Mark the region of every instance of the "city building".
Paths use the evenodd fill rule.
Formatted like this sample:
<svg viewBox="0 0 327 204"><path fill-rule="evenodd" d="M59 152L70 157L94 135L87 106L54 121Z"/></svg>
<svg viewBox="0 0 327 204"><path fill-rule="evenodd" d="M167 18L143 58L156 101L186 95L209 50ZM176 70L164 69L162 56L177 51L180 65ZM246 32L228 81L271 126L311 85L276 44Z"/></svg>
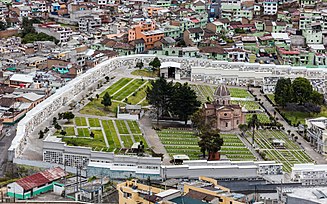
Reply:
<svg viewBox="0 0 327 204"><path fill-rule="evenodd" d="M67 175L65 171L59 167L54 168L46 170L26 177L20 179L14 182L7 185L8 192L7 193L8 196L13 197L24 200L32 198L35 196L51 191L55 191L56 193L60 195L63 190L63 184L60 183L60 179Z"/></svg>
<svg viewBox="0 0 327 204"><path fill-rule="evenodd" d="M297 204L301 203L310 204L325 204L327 201L327 187L321 186L313 186L309 187L277 187L278 197L279 198L278 202L290 204Z"/></svg>
<svg viewBox="0 0 327 204"><path fill-rule="evenodd" d="M307 130L307 137L309 138L310 142L314 147L314 148L318 153L325 154L327 153L327 133L326 129L327 119L326 117L318 117L320 118L308 119L306 120Z"/></svg>
<svg viewBox="0 0 327 204"><path fill-rule="evenodd" d="M292 167L291 178L292 181L299 182L303 184L301 185L307 185L309 186L318 185L318 186L327 184L327 165L311 164L294 164L294 167Z"/></svg>

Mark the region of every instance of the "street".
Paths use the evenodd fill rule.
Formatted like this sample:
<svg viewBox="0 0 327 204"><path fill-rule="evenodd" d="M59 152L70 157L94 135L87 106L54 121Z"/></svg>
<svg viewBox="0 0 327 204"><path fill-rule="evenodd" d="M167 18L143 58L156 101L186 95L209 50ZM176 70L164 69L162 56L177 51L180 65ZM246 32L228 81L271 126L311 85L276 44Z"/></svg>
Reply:
<svg viewBox="0 0 327 204"><path fill-rule="evenodd" d="M3 133L1 137L0 135L0 178L4 176L5 172L7 159L8 155L8 151L7 151L12 141L16 134L16 127L17 125L13 126L4 126Z"/></svg>

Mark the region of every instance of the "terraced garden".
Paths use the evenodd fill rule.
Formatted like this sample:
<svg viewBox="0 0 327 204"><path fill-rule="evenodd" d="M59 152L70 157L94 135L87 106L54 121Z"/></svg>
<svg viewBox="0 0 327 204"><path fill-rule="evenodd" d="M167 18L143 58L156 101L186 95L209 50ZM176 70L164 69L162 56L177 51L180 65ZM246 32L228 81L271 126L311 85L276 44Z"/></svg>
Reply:
<svg viewBox="0 0 327 204"><path fill-rule="evenodd" d="M168 153L172 156L178 154L184 154L188 155L192 159L201 159L202 154L198 145L199 138L195 134L192 130L165 129L157 132L160 139ZM229 134L221 134L221 137L224 138L224 144L220 153L226 155L229 159L237 161L248 160L254 160L255 158L253 155L246 147L238 137L237 135Z"/></svg>
<svg viewBox="0 0 327 204"><path fill-rule="evenodd" d="M294 141L290 140L285 132L274 130L259 130L255 132L255 143L259 146L260 150L266 155L266 160L274 160L277 162L283 163L283 170L290 173L292 165L299 163L309 163L313 161ZM285 142L284 147L286 148L277 148L271 144L273 139L277 139L281 140ZM252 132L247 132L247 136L250 137L252 136Z"/></svg>
<svg viewBox="0 0 327 204"><path fill-rule="evenodd" d="M140 104L144 106L148 105L146 98L146 90L150 85L149 81L140 79L122 78L116 82L101 93L99 99L95 98L80 110L80 113L101 116L105 116L109 114L113 114L117 112L117 105L127 103L132 104ZM109 109L105 109L101 102L102 98L107 91L112 98L112 104Z"/></svg>
<svg viewBox="0 0 327 204"><path fill-rule="evenodd" d="M267 114L263 113L256 113L260 123L269 123L271 122ZM246 121L248 122L252 117L253 113L247 113L246 116Z"/></svg>
<svg viewBox="0 0 327 204"><path fill-rule="evenodd" d="M60 131L57 131L54 135L61 138L65 142L69 145L74 146L79 146L90 147L94 150L101 151L120 152L121 148L129 148L136 142L143 141L146 149L149 147L136 121L114 120L99 120L98 118L94 118L76 117L73 121L75 125L70 124L63 125L63 129L66 131L66 135L64 136L60 134ZM90 137L90 132L94 132L94 138Z"/></svg>

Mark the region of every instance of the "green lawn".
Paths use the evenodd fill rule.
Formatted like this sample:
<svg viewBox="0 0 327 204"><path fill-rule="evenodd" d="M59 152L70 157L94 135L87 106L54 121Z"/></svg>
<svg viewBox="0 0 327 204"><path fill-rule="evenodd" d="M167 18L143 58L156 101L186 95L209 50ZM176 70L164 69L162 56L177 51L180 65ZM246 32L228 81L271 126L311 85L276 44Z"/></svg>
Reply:
<svg viewBox="0 0 327 204"><path fill-rule="evenodd" d="M102 120L102 124L107 137L108 142L110 147L111 152L112 151L117 148L121 148L121 145L116 131L114 127L113 121L111 120Z"/></svg>
<svg viewBox="0 0 327 204"><path fill-rule="evenodd" d="M128 96L134 92L142 85L148 82L140 79L136 79L122 89L117 93L114 96L113 94L113 99L118 101L122 101L123 100Z"/></svg>
<svg viewBox="0 0 327 204"><path fill-rule="evenodd" d="M111 96L115 93L120 89L126 85L128 83L134 79L131 78L123 78L119 80L109 87L103 92L100 95L101 98L107 91Z"/></svg>
<svg viewBox="0 0 327 204"><path fill-rule="evenodd" d="M62 140L64 142L68 145L71 146L77 146L90 147L94 150L107 150L107 148L105 142L103 140L99 140L91 138L75 138L63 137Z"/></svg>
<svg viewBox="0 0 327 204"><path fill-rule="evenodd" d="M83 137L89 137L90 135L89 129L87 128L77 128L78 136Z"/></svg>
<svg viewBox="0 0 327 204"><path fill-rule="evenodd" d="M124 120L115 120L115 122L119 132L119 134L129 134L127 127Z"/></svg>
<svg viewBox="0 0 327 204"><path fill-rule="evenodd" d="M271 122L268 116L269 115L267 115L264 113L256 113L257 116L259 120L259 122L264 123L269 123ZM253 113L246 113L246 121L248 122L252 117Z"/></svg>
<svg viewBox="0 0 327 204"><path fill-rule="evenodd" d="M134 121L128 120L127 122L131 131L132 134L141 134L141 130L140 130L138 125L136 121Z"/></svg>
<svg viewBox="0 0 327 204"><path fill-rule="evenodd" d="M248 110L258 110L262 109L258 103L254 101L231 101L232 104L240 104L240 105L245 107Z"/></svg>
<svg viewBox="0 0 327 204"><path fill-rule="evenodd" d="M145 148L149 148L149 147L144 137L140 135L133 135L135 142L138 142L143 141L144 146Z"/></svg>
<svg viewBox="0 0 327 204"><path fill-rule="evenodd" d="M259 147L266 155L266 160L273 160L277 162L283 163L283 167L284 171L289 172L291 171L291 167L295 164L300 163L308 163L312 162L311 158L305 153L303 149L300 148L298 144L297 144L288 137L287 134L281 131L273 130L257 130L255 133L255 142ZM272 139L278 139L284 141L284 148L277 148L272 145ZM251 141L252 133L251 131L247 132L248 140Z"/></svg>
<svg viewBox="0 0 327 204"><path fill-rule="evenodd" d="M87 126L86 118L82 117L75 117L75 122L76 126Z"/></svg>
<svg viewBox="0 0 327 204"><path fill-rule="evenodd" d="M123 142L125 148L129 148L133 145L133 141L130 135L123 135L125 136L120 136Z"/></svg>
<svg viewBox="0 0 327 204"><path fill-rule="evenodd" d="M245 89L235 88L228 88L231 95L231 97L240 98L253 98L251 94Z"/></svg>
<svg viewBox="0 0 327 204"><path fill-rule="evenodd" d="M288 120L290 120L293 125L297 125L299 121L301 124L305 124L305 120L309 118L326 117L327 117L327 107L325 106L321 106L321 112L318 114L309 113L296 111L288 111L281 109L281 111L285 116Z"/></svg>
<svg viewBox="0 0 327 204"><path fill-rule="evenodd" d="M141 76L148 77L152 77L154 78L159 76L159 70L157 71L152 72L154 71L150 71L142 69L140 70L135 70L131 72L132 75Z"/></svg>
<svg viewBox="0 0 327 204"><path fill-rule="evenodd" d="M64 127L64 129L66 132L66 136L75 136L75 134L74 127Z"/></svg>
<svg viewBox="0 0 327 204"><path fill-rule="evenodd" d="M141 101L146 98L146 92L147 88L151 86L150 82L149 84L148 82L147 84L134 93L132 96L128 97L128 101L126 101L130 104L137 104Z"/></svg>
<svg viewBox="0 0 327 204"><path fill-rule="evenodd" d="M274 94L267 94L266 96L270 99L274 106L275 105L276 105Z"/></svg>
<svg viewBox="0 0 327 204"><path fill-rule="evenodd" d="M95 118L88 118L89 123L90 127L101 127L99 119Z"/></svg>
<svg viewBox="0 0 327 204"><path fill-rule="evenodd" d="M108 110L104 108L104 107L101 103L101 98L97 99L94 99L94 100L90 102L80 110L80 113L83 114L93 115L100 116L107 116L111 114L116 114L117 112L117 108L120 103L116 102L112 102L112 104L109 108L108 106Z"/></svg>
<svg viewBox="0 0 327 204"><path fill-rule="evenodd" d="M186 154L192 159L200 159L202 154L198 145L199 138L195 134L193 131L189 131L173 129L166 129L157 132L162 143L167 151L170 155L179 154ZM226 155L229 159L237 161L248 160L254 160L255 158L251 152L249 151L238 137L237 135L229 134L221 134L221 136L224 140L224 145L223 145L220 153Z"/></svg>

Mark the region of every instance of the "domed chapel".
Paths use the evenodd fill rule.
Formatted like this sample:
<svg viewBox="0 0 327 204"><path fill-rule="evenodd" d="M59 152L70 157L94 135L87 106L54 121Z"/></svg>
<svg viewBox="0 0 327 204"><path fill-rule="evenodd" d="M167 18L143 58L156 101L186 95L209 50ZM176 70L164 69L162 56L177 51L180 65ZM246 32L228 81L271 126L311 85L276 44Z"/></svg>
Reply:
<svg viewBox="0 0 327 204"><path fill-rule="evenodd" d="M206 124L211 124L213 129L218 129L221 131L230 131L238 129L239 124L245 124L245 116L244 112L239 104L231 104L231 96L227 86L223 85L219 85L216 89L214 93L214 101L211 103L207 103L203 104L203 111L205 116Z"/></svg>

